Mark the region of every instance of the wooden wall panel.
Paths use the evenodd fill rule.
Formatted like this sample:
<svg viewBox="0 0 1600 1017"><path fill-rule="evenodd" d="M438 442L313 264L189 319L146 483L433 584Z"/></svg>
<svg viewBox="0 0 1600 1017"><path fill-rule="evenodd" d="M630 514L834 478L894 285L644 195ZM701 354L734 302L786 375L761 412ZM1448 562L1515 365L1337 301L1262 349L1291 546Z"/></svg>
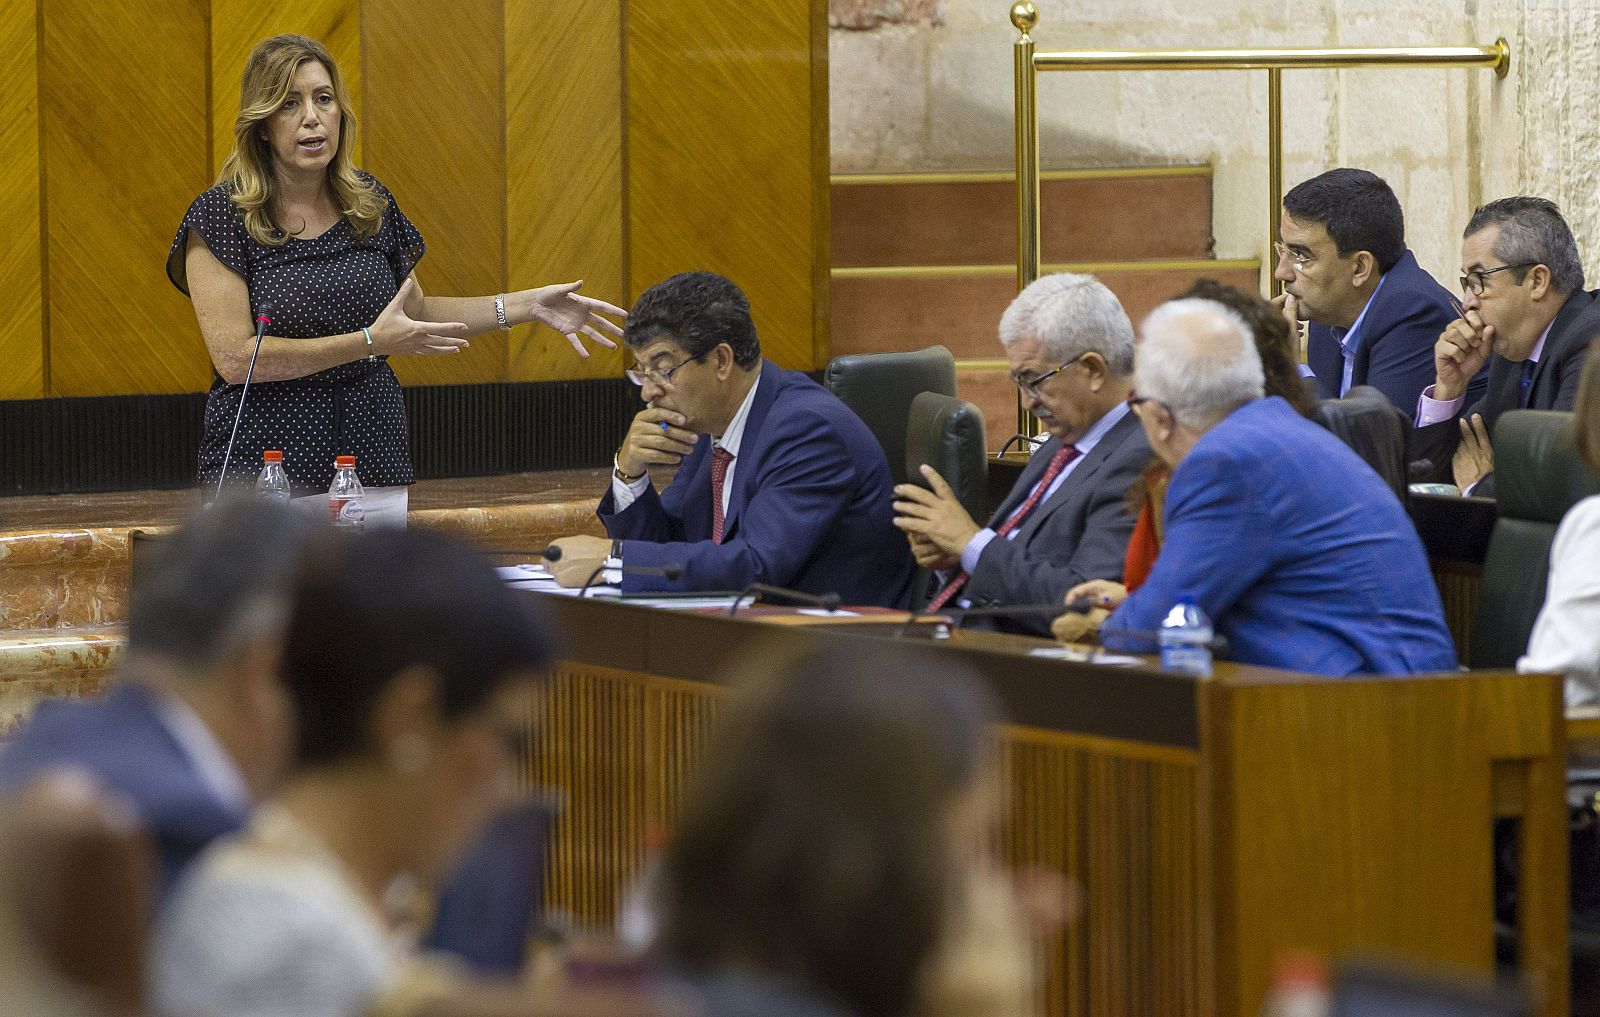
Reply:
<svg viewBox="0 0 1600 1017"><path fill-rule="evenodd" d="M364 69L365 166L391 189L404 213L420 228L430 250L415 272L427 293L461 296L497 293L505 288L505 175L504 11L500 0L473 0L420 4L412 0L365 0L362 6ZM394 368L404 384L435 384L500 381L506 378L507 344L499 332L477 337L467 352L448 356L396 358Z"/></svg>
<svg viewBox="0 0 1600 1017"><path fill-rule="evenodd" d="M0 248L0 293L6 294L6 313L0 317L0 390L0 399L37 398L44 396L44 332L42 294L42 253L40 241L41 186L37 28L35 4L15 0L0 7L0 150L7 154L0 166L0 234L6 241Z"/></svg>
<svg viewBox="0 0 1600 1017"><path fill-rule="evenodd" d="M233 146L232 134L239 106L239 86L248 55L259 42L278 34L294 33L308 36L324 43L337 63L358 115L363 111L360 0L211 0L211 169L214 177ZM354 159L361 166L361 133L358 128Z"/></svg>
<svg viewBox="0 0 1600 1017"><path fill-rule="evenodd" d="M754 0L731 8L720 0L630 0L627 21L627 94L630 284L639 291L675 272L704 268L728 275L748 293L766 354L787 368L820 368L826 344L819 331L826 321L827 113L824 4L819 0Z"/></svg>
<svg viewBox="0 0 1600 1017"><path fill-rule="evenodd" d="M48 310L52 395L73 396L125 392L161 393L203 390L209 380L209 366L189 302L166 280L166 253L188 204L210 181L205 125L207 121L207 0L133 0L115 5L93 0L52 0L43 6L41 80L48 233Z"/></svg>
<svg viewBox="0 0 1600 1017"><path fill-rule="evenodd" d="M508 287L522 287L584 279L586 292L626 308L632 301L626 283L623 247L622 0L581 5L565 0L505 0L506 38L542 40L540 46L512 47L506 61L506 161ZM520 381L617 376L623 368L622 352L600 350L581 360L562 336L542 327L520 327L510 336L510 379Z"/></svg>

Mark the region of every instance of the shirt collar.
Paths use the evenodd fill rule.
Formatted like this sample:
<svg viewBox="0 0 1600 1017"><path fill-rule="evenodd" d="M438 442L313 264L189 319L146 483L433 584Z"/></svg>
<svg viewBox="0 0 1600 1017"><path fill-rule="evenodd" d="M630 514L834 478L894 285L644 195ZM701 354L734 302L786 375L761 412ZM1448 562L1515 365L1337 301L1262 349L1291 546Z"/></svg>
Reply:
<svg viewBox="0 0 1600 1017"><path fill-rule="evenodd" d="M761 377L757 372L756 380L751 386L739 408L722 435L713 437L713 444L724 449L732 456L737 457L742 440L743 433Z"/></svg>
<svg viewBox="0 0 1600 1017"><path fill-rule="evenodd" d="M221 802L240 811L248 811L252 803L248 786L236 765L208 727L187 703L174 694L154 690L152 697L157 718L173 738L200 778Z"/></svg>
<svg viewBox="0 0 1600 1017"><path fill-rule="evenodd" d="M1546 344L1549 333L1553 327L1555 321L1553 318L1543 331L1529 355L1527 359L1537 364L1541 360L1544 348Z"/></svg>
<svg viewBox="0 0 1600 1017"><path fill-rule="evenodd" d="M1386 273L1380 276L1378 283L1364 305L1362 310L1353 324L1338 340L1342 348L1347 352L1355 349L1358 342L1358 333L1364 319L1376 297L1381 290L1387 277Z"/></svg>
<svg viewBox="0 0 1600 1017"><path fill-rule="evenodd" d="M1101 417L1080 440L1071 444L1079 450L1080 455L1087 455L1106 434L1131 411L1125 401L1118 401L1115 406Z"/></svg>

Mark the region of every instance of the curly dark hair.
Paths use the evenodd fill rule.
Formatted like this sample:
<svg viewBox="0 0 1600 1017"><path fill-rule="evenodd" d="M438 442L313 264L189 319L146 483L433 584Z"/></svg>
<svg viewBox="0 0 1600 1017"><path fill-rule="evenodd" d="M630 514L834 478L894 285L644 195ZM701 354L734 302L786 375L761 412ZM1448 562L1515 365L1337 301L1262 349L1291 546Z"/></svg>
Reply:
<svg viewBox="0 0 1600 1017"><path fill-rule="evenodd" d="M635 351L664 336L674 339L694 360L703 357L722 343L729 344L738 367L749 370L761 359L761 349L746 295L730 280L714 273L701 271L677 274L651 287L641 295L630 311L624 330L624 342Z"/></svg>

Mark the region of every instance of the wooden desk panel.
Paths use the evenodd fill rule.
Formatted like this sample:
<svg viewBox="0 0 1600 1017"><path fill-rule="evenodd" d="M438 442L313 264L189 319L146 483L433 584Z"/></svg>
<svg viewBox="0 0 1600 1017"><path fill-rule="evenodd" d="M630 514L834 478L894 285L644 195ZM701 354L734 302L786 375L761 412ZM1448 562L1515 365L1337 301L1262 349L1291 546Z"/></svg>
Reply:
<svg viewBox="0 0 1600 1017"><path fill-rule="evenodd" d="M1048 949L1041 1008L1050 1015L1191 1014L1207 1017L1257 1012L1274 957L1288 949L1387 951L1442 965L1488 972L1492 967L1490 835L1497 815L1520 817L1524 872L1523 967L1543 993L1546 1014L1564 1013L1566 1003L1564 737L1557 679L1497 673L1392 679L1331 679L1222 664L1214 680L1029 657L1036 640L960 632L937 646L866 635L861 628L790 627L602 602L547 598L569 637L567 659L532 712L540 730L529 776L568 796L548 875L548 901L587 928L608 928L623 890L641 861L645 830L671 821L715 718L730 666L752 659L755 641L792 650L822 645L883 660L915 653L939 666L972 668L996 690L1011 721L995 730L1006 803L1001 848L1012 864L1048 866L1079 882L1086 899L1084 916Z"/></svg>

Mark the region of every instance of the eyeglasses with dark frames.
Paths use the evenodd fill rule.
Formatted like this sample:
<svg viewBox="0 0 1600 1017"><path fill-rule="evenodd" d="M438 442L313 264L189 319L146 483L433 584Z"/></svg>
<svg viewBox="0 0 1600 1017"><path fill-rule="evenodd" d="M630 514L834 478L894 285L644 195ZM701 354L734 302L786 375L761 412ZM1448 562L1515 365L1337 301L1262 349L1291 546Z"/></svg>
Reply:
<svg viewBox="0 0 1600 1017"><path fill-rule="evenodd" d="M686 364L703 358L705 354L687 358L667 369L645 369L637 365L625 371L626 378L636 386L642 388L648 381L659 388L671 388L673 375Z"/></svg>
<svg viewBox="0 0 1600 1017"><path fill-rule="evenodd" d="M1040 395L1039 386L1065 369L1081 361L1093 351L1086 351L1077 356L1036 377L1026 379L1011 375L1011 379L1018 389L1029 397L1036 398Z"/></svg>
<svg viewBox="0 0 1600 1017"><path fill-rule="evenodd" d="M1516 264L1504 265L1488 269L1481 269L1470 271L1460 277L1460 286L1463 292L1469 292L1475 295L1481 295L1486 289L1488 277L1496 273L1508 270L1530 268L1540 262L1529 262Z"/></svg>

